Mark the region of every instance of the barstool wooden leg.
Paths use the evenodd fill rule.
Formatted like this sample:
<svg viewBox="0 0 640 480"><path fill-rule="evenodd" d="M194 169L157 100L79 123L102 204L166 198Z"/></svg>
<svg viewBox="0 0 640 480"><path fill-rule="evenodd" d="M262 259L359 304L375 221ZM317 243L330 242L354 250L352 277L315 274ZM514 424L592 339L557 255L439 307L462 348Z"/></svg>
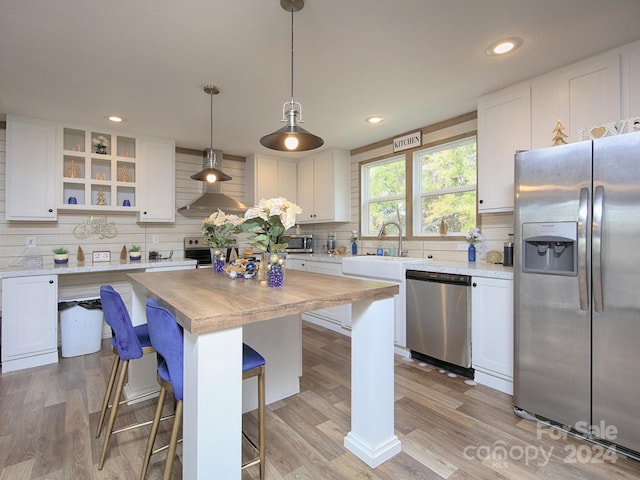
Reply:
<svg viewBox="0 0 640 480"><path fill-rule="evenodd" d="M96 433L96 438L99 438L106 414L106 413L113 388L117 372L120 362L120 358L118 354L114 355L114 359L105 394L102 406Z"/></svg>
<svg viewBox="0 0 640 480"><path fill-rule="evenodd" d="M261 365L258 377L258 406L259 428L258 438L259 442L259 453L260 463L259 468L260 480L265 480L265 474L266 449L265 436L265 367Z"/></svg>
<svg viewBox="0 0 640 480"><path fill-rule="evenodd" d="M141 471L140 480L144 480L146 475L152 454L155 441L161 418L167 392L166 388L161 388L150 434L148 440L144 458L143 466Z"/></svg>
<svg viewBox="0 0 640 480"><path fill-rule="evenodd" d="M182 424L183 408L183 401L180 400L176 402L175 416L166 460L163 475L163 480L170 480L172 467L175 457L178 440L178 438Z"/></svg>
<svg viewBox="0 0 640 480"><path fill-rule="evenodd" d="M113 401L106 433L101 454L98 470L102 470L108 449L117 415L124 384L126 377L129 360L124 360L122 363L121 369Z"/></svg>

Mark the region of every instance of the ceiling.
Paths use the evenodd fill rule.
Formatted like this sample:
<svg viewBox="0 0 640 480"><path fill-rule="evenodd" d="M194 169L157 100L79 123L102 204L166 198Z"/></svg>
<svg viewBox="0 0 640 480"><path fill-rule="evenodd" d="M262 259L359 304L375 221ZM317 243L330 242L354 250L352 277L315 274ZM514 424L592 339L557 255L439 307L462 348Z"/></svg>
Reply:
<svg viewBox="0 0 640 480"><path fill-rule="evenodd" d="M259 144L260 137L281 127L282 104L290 99L290 15L280 7L280 0L108 0L2 0L0 20L0 114L13 113L112 130L174 138L178 146L203 150L210 144L210 97L202 91L206 83L218 86L222 93L214 97L214 147L235 156L268 151ZM294 15L294 98L303 105L304 128L324 138L326 146L353 149L474 110L477 97L640 38L640 0L306 0L305 8ZM508 35L523 38L522 48L504 57L489 57L483 53L489 43ZM375 127L363 121L370 114L384 115L385 121ZM110 114L121 114L127 120L117 127L105 118Z"/></svg>

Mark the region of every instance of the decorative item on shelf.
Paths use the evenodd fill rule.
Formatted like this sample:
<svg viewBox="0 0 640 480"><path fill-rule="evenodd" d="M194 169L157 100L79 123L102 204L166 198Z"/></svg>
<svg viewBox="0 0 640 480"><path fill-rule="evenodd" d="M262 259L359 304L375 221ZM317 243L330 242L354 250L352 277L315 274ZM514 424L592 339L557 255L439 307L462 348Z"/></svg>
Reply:
<svg viewBox="0 0 640 480"><path fill-rule="evenodd" d="M141 251L141 247L134 245L129 249L129 259L132 261L140 261L142 253Z"/></svg>
<svg viewBox="0 0 640 480"><path fill-rule="evenodd" d="M251 246L264 252L258 274L259 279L261 275L260 270L264 271L267 278L267 286L280 287L284 285L285 257L284 253L288 245L289 237L285 234L286 230L294 226L296 221L296 216L302 212L299 206L282 197L268 199L263 199L256 205L247 210L244 221L239 227L241 231L251 234L248 238Z"/></svg>
<svg viewBox="0 0 640 480"><path fill-rule="evenodd" d="M130 200L126 199L124 200L123 201L123 206L126 207L130 207L131 205Z"/></svg>
<svg viewBox="0 0 640 480"><path fill-rule="evenodd" d="M54 255L54 264L67 264L69 260L68 250L64 247L61 247L53 249Z"/></svg>
<svg viewBox="0 0 640 480"><path fill-rule="evenodd" d="M465 234L465 238L468 244L469 242L468 253L468 262L476 262L476 249L475 244L483 241L483 237L480 233L480 231L476 226L471 231Z"/></svg>
<svg viewBox="0 0 640 480"><path fill-rule="evenodd" d="M102 206L107 205L104 192L100 189L97 194L97 199L96 204Z"/></svg>
<svg viewBox="0 0 640 480"><path fill-rule="evenodd" d="M352 233L350 240L351 240L351 255L356 256L358 252L358 247L357 243L358 239L358 234L357 230L353 230Z"/></svg>
<svg viewBox="0 0 640 480"><path fill-rule="evenodd" d="M109 139L105 136L104 135L100 135L92 139L92 142L96 150L95 153L100 154L107 154L107 149L110 143Z"/></svg>
<svg viewBox="0 0 640 480"><path fill-rule="evenodd" d="M107 176L106 173L97 173L95 174L96 180L102 180L106 181L107 180Z"/></svg>
<svg viewBox="0 0 640 480"><path fill-rule="evenodd" d="M117 179L117 181L124 182L131 182L131 173L130 168L125 165L123 165L118 168Z"/></svg>
<svg viewBox="0 0 640 480"><path fill-rule="evenodd" d="M85 256L83 250L81 246L79 246L77 252L77 261L79 265L82 264L84 264L85 260Z"/></svg>
<svg viewBox="0 0 640 480"><path fill-rule="evenodd" d="M447 233L447 226L445 222L444 218L442 218L441 221L439 228L439 233L442 235L446 235Z"/></svg>
<svg viewBox="0 0 640 480"><path fill-rule="evenodd" d="M77 202L77 198L74 196L72 196L68 198L68 204L71 205L75 205L79 202Z"/></svg>
<svg viewBox="0 0 640 480"><path fill-rule="evenodd" d="M123 263L125 263L127 259L127 250L126 245L123 245L123 246L120 253L120 261Z"/></svg>
<svg viewBox="0 0 640 480"><path fill-rule="evenodd" d="M564 132L565 128L559 120L558 120L556 125L553 130L554 136L552 143L552 146L556 146L563 145L567 144L566 140L567 136Z"/></svg>
<svg viewBox="0 0 640 480"><path fill-rule="evenodd" d="M208 217L203 220L202 228L203 238L206 244L211 248L212 266L215 272L220 273L224 273L224 267L227 256L227 249L235 245L235 239L231 237L239 231L239 225L243 223L243 219L235 215L230 215L218 209L218 211L213 213Z"/></svg>
<svg viewBox="0 0 640 480"><path fill-rule="evenodd" d="M80 178L81 174L81 170L80 167L74 159L71 159L64 167L63 172L63 176L67 178Z"/></svg>

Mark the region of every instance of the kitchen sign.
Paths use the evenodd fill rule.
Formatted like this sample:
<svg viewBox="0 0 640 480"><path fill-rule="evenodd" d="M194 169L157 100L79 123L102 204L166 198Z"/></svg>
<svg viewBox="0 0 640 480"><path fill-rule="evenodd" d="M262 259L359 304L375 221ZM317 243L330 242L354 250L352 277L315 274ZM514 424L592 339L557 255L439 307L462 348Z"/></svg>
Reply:
<svg viewBox="0 0 640 480"><path fill-rule="evenodd" d="M394 139L393 142L393 153L417 147L421 145L421 131L417 131Z"/></svg>

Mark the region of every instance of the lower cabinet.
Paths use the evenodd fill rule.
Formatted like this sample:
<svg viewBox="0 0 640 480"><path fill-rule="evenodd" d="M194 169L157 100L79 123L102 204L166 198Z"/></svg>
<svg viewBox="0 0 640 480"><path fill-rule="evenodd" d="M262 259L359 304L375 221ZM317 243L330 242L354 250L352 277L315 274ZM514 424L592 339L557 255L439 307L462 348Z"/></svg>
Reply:
<svg viewBox="0 0 640 480"><path fill-rule="evenodd" d="M508 394L513 394L513 334L514 322L513 299L513 280L473 277L471 297L472 305L472 366L475 370L475 380L479 383L493 388Z"/></svg>
<svg viewBox="0 0 640 480"><path fill-rule="evenodd" d="M349 335L351 327L351 304L347 304L313 311L302 314L302 319L340 333ZM341 264L328 262L306 260L297 258L289 258L287 261L287 268L298 270L337 276L343 276L341 270Z"/></svg>
<svg viewBox="0 0 640 480"><path fill-rule="evenodd" d="M2 280L2 373L58 362L57 338L58 286L58 275L44 275L38 276L7 278Z"/></svg>

